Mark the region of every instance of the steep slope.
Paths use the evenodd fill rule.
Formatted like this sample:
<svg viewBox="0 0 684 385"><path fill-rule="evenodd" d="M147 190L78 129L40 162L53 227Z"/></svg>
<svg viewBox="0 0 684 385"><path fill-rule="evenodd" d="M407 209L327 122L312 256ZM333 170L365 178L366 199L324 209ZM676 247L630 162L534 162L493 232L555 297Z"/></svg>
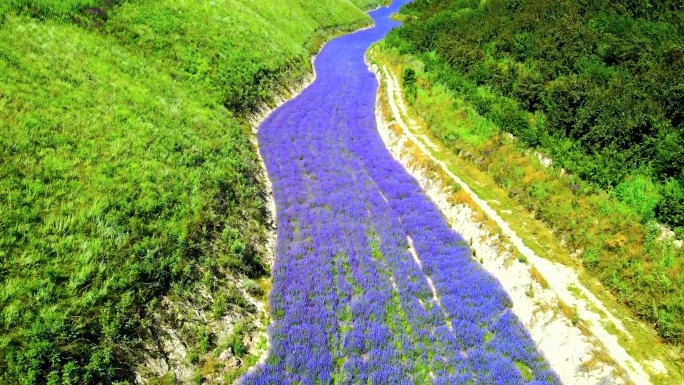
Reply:
<svg viewBox="0 0 684 385"><path fill-rule="evenodd" d="M247 118L291 83L310 71L309 57L330 35L370 23L370 19L348 0L303 1L115 1L73 0L69 1L9 1L0 5L0 234L0 384L112 383L134 381L136 363L167 351L162 336L172 331L182 346L182 364L196 380L220 371L222 382L249 363L249 342L261 314L255 310L264 290L256 282L269 272L264 246L269 221L261 172ZM229 364L223 369L210 358L221 354Z"/></svg>

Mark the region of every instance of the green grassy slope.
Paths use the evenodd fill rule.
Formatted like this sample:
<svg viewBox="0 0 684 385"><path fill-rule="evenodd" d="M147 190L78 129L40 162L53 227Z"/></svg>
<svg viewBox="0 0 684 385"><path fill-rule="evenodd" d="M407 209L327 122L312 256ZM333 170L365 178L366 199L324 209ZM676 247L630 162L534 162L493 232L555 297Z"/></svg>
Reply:
<svg viewBox="0 0 684 385"><path fill-rule="evenodd" d="M130 380L140 346L154 333L151 318L161 296L173 295L196 301L198 290L209 290L217 299L212 312L219 318L227 307L243 303L225 290L230 276L257 277L266 274L261 255L268 215L264 208L263 187L258 178L260 170L245 118L286 85L310 70L308 58L331 33L356 28L370 21L361 10L347 0L304 1L179 0L117 2L90 0L52 1L9 1L0 6L0 250L0 384L46 384L107 383Z"/></svg>

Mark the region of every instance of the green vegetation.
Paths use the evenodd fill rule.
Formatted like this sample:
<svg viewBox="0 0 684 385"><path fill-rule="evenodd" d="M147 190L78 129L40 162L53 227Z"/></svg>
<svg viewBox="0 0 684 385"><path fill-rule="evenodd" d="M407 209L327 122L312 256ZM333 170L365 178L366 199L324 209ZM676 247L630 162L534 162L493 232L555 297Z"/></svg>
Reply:
<svg viewBox="0 0 684 385"><path fill-rule="evenodd" d="M248 306L242 297L222 292L236 279L267 275L262 256L268 218L259 166L247 118L310 69L309 57L331 35L367 24L370 19L347 0L306 1L188 0L140 0L127 2L100 0L11 0L0 5L0 187L0 384L99 384L130 381L143 345L155 336L153 317L163 295L201 303L200 291L212 293L218 303L205 305L219 318L229 306ZM207 351L209 342L206 332L198 341L197 351ZM233 349L245 355L245 346L235 339ZM370 1L355 1L367 7Z"/></svg>
<svg viewBox="0 0 684 385"><path fill-rule="evenodd" d="M488 202L536 255L567 265L576 270L582 284L601 300L624 325L627 333L612 326L607 327L632 357L645 364L654 384L671 385L680 384L683 371L681 356L683 346L670 338L668 343L649 326L659 326L654 322L644 326L644 316L634 317L635 304L624 296L640 295L642 289L650 301L657 289L652 284L626 289L609 291L597 278L602 278L602 269L607 266L606 277L627 265L626 275L616 274L618 282L644 282L644 275L654 277L666 273L660 266L653 266L653 261L660 261L661 256L669 255L681 264L682 250L670 241L658 241L650 236L659 232L654 222L649 223L649 235L645 244L639 218L631 209L600 189L587 190L579 199L573 193L577 179L557 168L544 166L536 154L518 140L502 132L499 127L480 115L459 96L430 79L423 62L413 55L399 55L398 50L380 42L369 51L370 62L386 68L399 80L408 67L417 73L418 98L402 112L404 121L411 122L408 129L425 147L427 151L467 184L479 198ZM501 234L495 223L486 217L469 195L461 188L448 199L454 204L468 204L474 211L473 219L484 224L492 235ZM435 180L447 185L453 181L421 151L412 151L415 162ZM629 263L620 264L622 256L604 248L605 242L614 239L616 232L637 229L635 234L628 233L626 244L621 250L629 259ZM672 303L677 315L678 293L670 291L665 294L668 298L660 303L652 302L653 307ZM651 371L647 362L659 359L666 366L667 374ZM386 92L381 83L381 104L385 118L391 117ZM526 190L538 192L549 189L545 195L549 202L530 200ZM549 284L533 267L529 274L544 288ZM588 254L596 264L591 268L582 269L582 257ZM403 129L391 122L389 129L402 136ZM525 294L534 298L534 290L530 285ZM579 321L577 327L585 333L585 321ZM606 356L594 362L611 362L610 358ZM576 297L584 296L567 287ZM669 272L676 275L678 270L670 267ZM635 266L640 277L634 280ZM504 166L509 162L515 163L510 169ZM586 253L580 248L589 243ZM516 175L505 176L514 170Z"/></svg>
<svg viewBox="0 0 684 385"><path fill-rule="evenodd" d="M656 221L670 225L680 237L684 232L684 122L682 118L684 79L684 21L679 2L646 2L492 1L418 0L401 10L406 24L386 37L387 52L419 74L417 80L404 68L404 85L416 82L418 91L406 90L408 98L436 136L453 151L493 177L497 184L509 190L510 196L551 227L570 252L580 255L588 271L601 279L617 297L643 319L655 325L660 335L673 343L684 344L684 252L671 241L658 241L661 232ZM550 156L555 164L550 168L526 154L531 147ZM397 54L411 55L399 60Z"/></svg>
<svg viewBox="0 0 684 385"><path fill-rule="evenodd" d="M105 2L94 0L64 0L60 1L56 0L5 0L0 6L0 10L4 16L11 10L18 10L37 17L46 17L59 18L79 16L80 11L101 5Z"/></svg>
<svg viewBox="0 0 684 385"><path fill-rule="evenodd" d="M520 0L516 1L442 0L434 1L418 0L403 9L406 26L387 39L406 53L434 54L433 60L428 61L429 71L451 90L467 97L468 103L507 132L514 134L527 145L541 148L558 164L583 179L604 188L611 188L631 181L639 184L625 189L641 194L633 189L655 185L649 203L637 208L645 221L655 217L675 230L680 236L684 235L683 207L684 197L684 58L684 7L677 1L610 1ZM624 202L637 205L637 200L628 198ZM528 113L535 114L536 119L529 122ZM480 86L492 92L479 92Z"/></svg>
<svg viewBox="0 0 684 385"><path fill-rule="evenodd" d="M380 6L383 6L391 4L391 0L351 0L351 2L355 4L358 7L365 10L369 10L374 9Z"/></svg>

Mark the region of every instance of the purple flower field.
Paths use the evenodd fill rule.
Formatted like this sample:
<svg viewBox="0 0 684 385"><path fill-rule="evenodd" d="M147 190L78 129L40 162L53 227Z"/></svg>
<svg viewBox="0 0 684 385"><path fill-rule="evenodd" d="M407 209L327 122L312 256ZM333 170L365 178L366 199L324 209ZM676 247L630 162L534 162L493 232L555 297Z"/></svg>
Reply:
<svg viewBox="0 0 684 385"><path fill-rule="evenodd" d="M554 384L559 381L535 347L527 332L510 310L511 301L498 282L478 265L461 237L450 229L436 206L424 195L417 183L389 153L377 132L374 111L378 83L363 61L366 49L398 24L388 17L408 0L371 12L377 27L338 38L327 44L315 62L318 80L303 93L274 112L260 127L258 139L273 187L277 206L278 238L270 304L273 321L268 332L271 344L266 361L241 379L242 384Z"/></svg>

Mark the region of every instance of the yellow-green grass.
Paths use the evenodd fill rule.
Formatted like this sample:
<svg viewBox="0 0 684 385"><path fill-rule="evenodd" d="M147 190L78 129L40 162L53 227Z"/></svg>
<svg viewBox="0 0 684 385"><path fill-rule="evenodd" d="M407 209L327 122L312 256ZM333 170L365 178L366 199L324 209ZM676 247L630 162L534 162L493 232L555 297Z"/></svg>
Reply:
<svg viewBox="0 0 684 385"><path fill-rule="evenodd" d="M0 384L114 383L131 380L143 346L155 336L153 316L163 296L191 301L220 317L228 308L248 306L233 282L248 278L263 279L268 273L262 258L268 222L261 171L247 118L275 95L310 70L309 57L329 36L368 24L371 20L356 6L347 0L303 1L196 0L156 1L41 0L33 2L14 0L0 5L0 248ZM211 351L214 346L188 347L194 351ZM214 303L208 303L198 292L209 293ZM212 364L197 362L198 368Z"/></svg>

